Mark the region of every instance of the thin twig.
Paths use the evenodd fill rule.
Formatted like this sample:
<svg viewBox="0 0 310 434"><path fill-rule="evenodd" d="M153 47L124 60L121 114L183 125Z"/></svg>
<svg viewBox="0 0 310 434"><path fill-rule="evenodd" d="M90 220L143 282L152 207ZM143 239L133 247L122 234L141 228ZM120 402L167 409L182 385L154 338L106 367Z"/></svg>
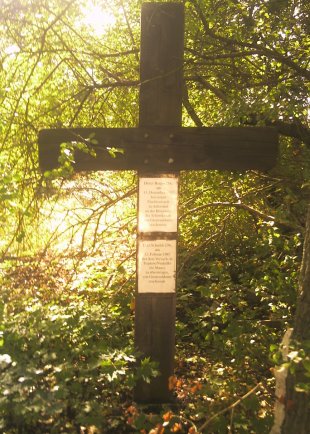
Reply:
<svg viewBox="0 0 310 434"><path fill-rule="evenodd" d="M223 207L240 208L246 210L251 213L251 214L268 221L275 221L275 217L274 217L256 209L250 206L240 202L233 202L225 201L221 202L220 201L216 202L212 202L205 204L199 206L193 209L192 209L180 216L180 220L182 220L189 215L191 215L196 212L200 211L206 208L213 207Z"/></svg>
<svg viewBox="0 0 310 434"><path fill-rule="evenodd" d="M243 401L246 399L258 389L262 386L261 382L254 387L244 395L232 404L215 414L213 416L206 420L206 422L199 428L199 432L203 432L203 431L214 419L230 410L232 410Z"/></svg>

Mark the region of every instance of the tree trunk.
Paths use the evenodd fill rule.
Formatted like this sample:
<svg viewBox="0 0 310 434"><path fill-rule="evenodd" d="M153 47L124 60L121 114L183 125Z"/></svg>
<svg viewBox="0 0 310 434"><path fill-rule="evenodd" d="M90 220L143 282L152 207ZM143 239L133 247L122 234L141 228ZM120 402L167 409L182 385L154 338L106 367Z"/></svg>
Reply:
<svg viewBox="0 0 310 434"><path fill-rule="evenodd" d="M310 434L310 394L296 388L297 383L309 383L309 378L305 377L305 371L301 363L300 369L297 367L296 371L293 375L289 370L282 368L278 369L276 373L277 384L276 388L276 392L281 390L281 381L283 386L282 391L285 394L276 397L277 401L275 407L275 422L271 434ZM298 348L302 348L309 352L305 347L306 341L310 342L310 207L309 205L307 215L303 257L301 269L297 306L294 324L294 327L291 333L290 340L298 344Z"/></svg>

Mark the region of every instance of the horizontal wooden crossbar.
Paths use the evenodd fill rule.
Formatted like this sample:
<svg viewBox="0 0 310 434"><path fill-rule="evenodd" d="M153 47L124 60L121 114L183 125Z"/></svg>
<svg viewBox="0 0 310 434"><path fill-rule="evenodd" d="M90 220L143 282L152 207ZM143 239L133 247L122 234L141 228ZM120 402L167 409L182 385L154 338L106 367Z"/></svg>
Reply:
<svg viewBox="0 0 310 434"><path fill-rule="evenodd" d="M41 130L39 134L39 162L42 171L51 170L59 166L60 144L65 143L72 143L73 149L82 143L95 152L95 156L77 149L74 152L74 167L76 171L120 170L158 171L169 172L184 170L204 170L208 169L227 170L243 170L252 169L267 170L274 166L276 162L278 143L278 135L275 129L270 127L215 127L207 128L165 127L143 127L138 128L86 128Z"/></svg>

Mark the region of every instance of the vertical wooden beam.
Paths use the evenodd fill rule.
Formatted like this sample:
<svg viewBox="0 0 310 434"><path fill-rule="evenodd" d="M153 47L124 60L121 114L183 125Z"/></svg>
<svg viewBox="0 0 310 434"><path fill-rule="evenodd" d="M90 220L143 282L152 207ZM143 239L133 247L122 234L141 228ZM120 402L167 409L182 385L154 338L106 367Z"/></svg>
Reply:
<svg viewBox="0 0 310 434"><path fill-rule="evenodd" d="M184 36L184 6L179 3L146 3L142 5L141 22L140 80L141 81L140 96L139 127L155 126L181 126L182 116L182 92L183 70Z"/></svg>
<svg viewBox="0 0 310 434"><path fill-rule="evenodd" d="M141 26L141 43L140 76L141 80L140 99L139 126L146 127L181 126L182 116L183 45L184 35L184 6L179 3L146 3L142 5ZM172 394L168 386L168 381L174 370L175 326L175 292L163 293L146 292L140 293L139 288L136 294L135 315L135 343L137 350L141 352L143 357L149 357L159 364L160 376L149 383L139 382L135 389L135 398L136 402L155 403L170 402ZM164 176L160 173L154 173L151 161L145 160L145 170L140 170L139 175L145 177ZM138 243L146 236L156 239L163 239L163 234L149 234L138 233ZM173 234L165 234L170 239L177 239L177 231Z"/></svg>

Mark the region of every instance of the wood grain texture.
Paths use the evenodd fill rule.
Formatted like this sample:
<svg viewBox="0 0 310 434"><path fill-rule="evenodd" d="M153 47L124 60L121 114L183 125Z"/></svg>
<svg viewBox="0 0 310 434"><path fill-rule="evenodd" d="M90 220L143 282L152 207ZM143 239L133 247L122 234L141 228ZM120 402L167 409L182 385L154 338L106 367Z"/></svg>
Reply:
<svg viewBox="0 0 310 434"><path fill-rule="evenodd" d="M148 357L159 363L160 376L154 379L149 383L140 380L134 390L134 397L137 402L152 403L161 403L170 401L172 396L168 386L169 377L173 375L174 369L175 335L174 331L175 329L176 294L137 294L135 307L136 311L135 318L135 343L138 350L142 352L141 358Z"/></svg>
<svg viewBox="0 0 310 434"><path fill-rule="evenodd" d="M158 177L161 172L175 172L175 167L171 167L172 161L171 151L168 141L173 139L173 134L166 131L166 145L156 134L166 126L180 127L182 119L182 100L184 17L184 5L175 3L146 3L142 6L141 29L141 42L140 75L141 79L140 98L139 127L161 127L154 131L154 135L147 131L144 135L144 139L150 140L142 147L146 152L139 154L139 173L146 177L148 172L158 171ZM149 383L140 382L135 389L134 394L136 401L150 403L162 403L172 400L172 392L168 386L169 378L174 372L175 332L175 293L163 294L144 294L137 292L136 297L135 326L135 348L142 353L142 357L149 357L158 363L160 376ZM160 239L160 234L153 233L153 239ZM177 240L177 231L174 236ZM144 235L140 233L138 237Z"/></svg>
<svg viewBox="0 0 310 434"><path fill-rule="evenodd" d="M140 89L140 99L139 126L174 126L181 124L182 108L183 55L184 51L184 6L179 3L145 3L142 5L141 34L140 73L141 88Z"/></svg>
<svg viewBox="0 0 310 434"><path fill-rule="evenodd" d="M76 151L74 167L76 171L99 170L123 170L156 171L204 170L208 169L227 170L238 170L255 169L266 170L272 168L276 163L278 148L278 135L275 129L270 127L225 127L203 128L165 127L158 127L122 128L86 128L42 130L39 136L39 158L40 166L43 171L55 168L59 165L60 144L67 142L80 142L85 143L96 152L96 158L80 151ZM123 153L116 153L115 159L110 155L108 149L112 147L123 149ZM97 144L90 144L89 137L96 140Z"/></svg>

